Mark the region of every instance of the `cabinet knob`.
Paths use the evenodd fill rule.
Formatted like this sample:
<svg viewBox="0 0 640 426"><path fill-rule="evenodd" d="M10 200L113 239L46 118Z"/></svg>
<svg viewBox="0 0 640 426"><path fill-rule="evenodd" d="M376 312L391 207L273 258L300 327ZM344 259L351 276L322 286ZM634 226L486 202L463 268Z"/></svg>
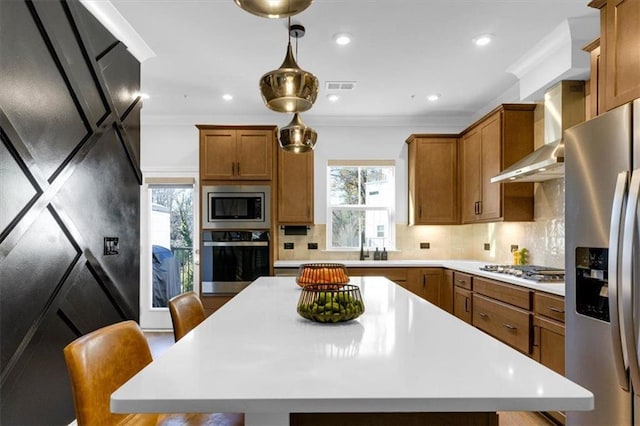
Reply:
<svg viewBox="0 0 640 426"><path fill-rule="evenodd" d="M482 318L488 318L489 316L488 314L481 312L479 312L478 315Z"/></svg>
<svg viewBox="0 0 640 426"><path fill-rule="evenodd" d="M562 309L559 309L554 307L548 306L547 305L547 309L555 313L559 313L563 314L566 312Z"/></svg>

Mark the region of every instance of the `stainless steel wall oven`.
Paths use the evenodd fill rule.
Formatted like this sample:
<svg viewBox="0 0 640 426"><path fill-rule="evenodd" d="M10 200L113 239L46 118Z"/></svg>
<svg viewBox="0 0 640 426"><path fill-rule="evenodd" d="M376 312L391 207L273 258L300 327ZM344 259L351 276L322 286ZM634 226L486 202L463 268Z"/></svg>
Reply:
<svg viewBox="0 0 640 426"><path fill-rule="evenodd" d="M259 230L261 231L203 231L201 263L202 287L202 294L235 294L242 290L250 283L261 276L268 276L270 272L270 238L269 231Z"/></svg>

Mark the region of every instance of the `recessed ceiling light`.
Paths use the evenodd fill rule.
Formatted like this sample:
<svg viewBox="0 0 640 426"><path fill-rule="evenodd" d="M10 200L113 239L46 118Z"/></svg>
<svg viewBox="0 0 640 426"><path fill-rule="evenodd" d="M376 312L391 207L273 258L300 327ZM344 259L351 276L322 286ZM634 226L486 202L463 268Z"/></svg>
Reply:
<svg viewBox="0 0 640 426"><path fill-rule="evenodd" d="M337 102L340 98L340 96L336 94L328 94L327 97L328 100L332 102Z"/></svg>
<svg viewBox="0 0 640 426"><path fill-rule="evenodd" d="M229 94L223 94L222 96L223 100L228 101L234 100L233 99L233 95Z"/></svg>
<svg viewBox="0 0 640 426"><path fill-rule="evenodd" d="M489 34L482 34L472 39L473 43L477 46L485 46L491 43L492 39L493 39L493 35Z"/></svg>
<svg viewBox="0 0 640 426"><path fill-rule="evenodd" d="M351 34L347 33L338 33L333 36L333 38L336 44L341 45L345 45L349 44L352 40L352 38Z"/></svg>
<svg viewBox="0 0 640 426"><path fill-rule="evenodd" d="M427 95L427 100L431 101L432 102L439 100L441 96L440 94L432 94L428 96Z"/></svg>

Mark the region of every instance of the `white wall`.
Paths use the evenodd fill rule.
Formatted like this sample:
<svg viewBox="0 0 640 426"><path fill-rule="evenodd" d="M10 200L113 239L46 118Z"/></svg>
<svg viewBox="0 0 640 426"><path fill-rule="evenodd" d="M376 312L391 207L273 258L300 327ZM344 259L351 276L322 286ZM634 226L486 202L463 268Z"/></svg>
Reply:
<svg viewBox="0 0 640 426"><path fill-rule="evenodd" d="M326 224L326 170L328 160L394 160L396 164L396 222L407 223L407 149L406 140L412 133L457 133L470 124L465 120L455 120L444 118L424 118L425 124L415 124L400 117L396 119L392 117L384 120L363 118L337 119L322 119L315 124L313 118L304 118L306 124L318 131L318 140L315 150L314 160L315 176L315 223ZM173 119L164 119L145 120L144 115L141 127L141 167L143 172L195 171L199 170L199 138L196 124L230 125L235 124L273 124L281 126L286 125L290 119L289 115L275 114L273 116L245 118L244 122L239 122L237 117L219 117L215 120L202 117L197 117L179 120Z"/></svg>

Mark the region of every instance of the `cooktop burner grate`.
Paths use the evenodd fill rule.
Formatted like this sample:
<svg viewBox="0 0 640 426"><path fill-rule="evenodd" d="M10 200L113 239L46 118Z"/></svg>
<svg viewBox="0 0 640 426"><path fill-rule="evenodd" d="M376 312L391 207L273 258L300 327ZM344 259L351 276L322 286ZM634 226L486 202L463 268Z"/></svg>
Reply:
<svg viewBox="0 0 640 426"><path fill-rule="evenodd" d="M506 274L538 282L563 282L565 277L565 273L564 269L533 265L503 265L489 264L479 268L485 271Z"/></svg>

